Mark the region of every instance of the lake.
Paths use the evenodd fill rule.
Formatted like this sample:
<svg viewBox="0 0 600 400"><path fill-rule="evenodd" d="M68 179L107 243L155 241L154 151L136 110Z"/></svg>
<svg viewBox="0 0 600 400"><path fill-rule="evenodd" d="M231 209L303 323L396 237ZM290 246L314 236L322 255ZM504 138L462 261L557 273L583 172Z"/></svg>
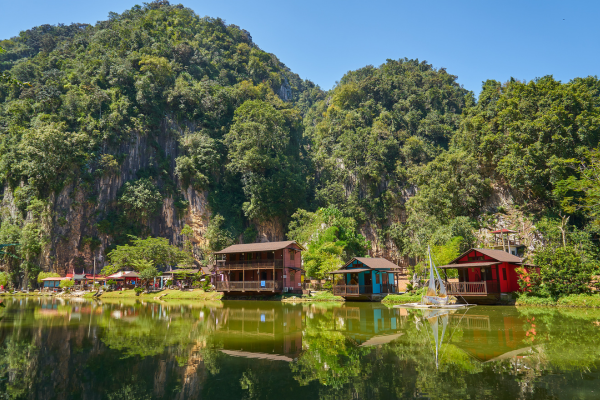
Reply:
<svg viewBox="0 0 600 400"><path fill-rule="evenodd" d="M306 303L290 304L262 301L232 301L205 303L196 301L148 302L15 297L4 299L5 308L0 308L0 399L368 399L600 399L600 310L497 307L479 307L448 313L393 308L377 303Z"/></svg>

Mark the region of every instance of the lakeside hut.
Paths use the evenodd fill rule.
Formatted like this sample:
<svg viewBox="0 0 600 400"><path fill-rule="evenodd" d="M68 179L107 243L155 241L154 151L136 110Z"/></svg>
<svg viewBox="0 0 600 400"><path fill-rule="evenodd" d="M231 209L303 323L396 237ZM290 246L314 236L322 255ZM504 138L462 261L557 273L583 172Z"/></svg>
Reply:
<svg viewBox="0 0 600 400"><path fill-rule="evenodd" d="M515 269L523 267L527 270L534 269L534 265L524 264L523 258L502 250L490 249L472 248L459 256L450 263L439 267L444 273L448 295L456 296L459 301L474 304L493 304L499 302L503 296L509 297L511 293L520 291L519 281L519 275ZM456 268L458 276L458 282L448 282L447 270Z"/></svg>
<svg viewBox="0 0 600 400"><path fill-rule="evenodd" d="M275 294L285 292L302 293L302 285L301 276L303 272L301 257L301 252L305 249L295 241L283 241L279 242L256 243L232 245L216 253L215 278L216 291L226 292L230 295L254 295Z"/></svg>
<svg viewBox="0 0 600 400"><path fill-rule="evenodd" d="M396 275L401 273L402 269L395 264L383 258L356 257L351 260L339 270L331 272L332 275L337 275L338 277L334 279L333 294L339 296L343 297L347 300L358 301L380 301L390 293L396 293L397 289L395 282Z"/></svg>

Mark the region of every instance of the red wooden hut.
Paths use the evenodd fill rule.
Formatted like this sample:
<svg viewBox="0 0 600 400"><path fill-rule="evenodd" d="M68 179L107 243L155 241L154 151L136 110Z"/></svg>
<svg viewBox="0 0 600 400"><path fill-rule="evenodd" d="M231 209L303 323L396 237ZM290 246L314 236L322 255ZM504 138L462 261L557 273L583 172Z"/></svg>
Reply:
<svg viewBox="0 0 600 400"><path fill-rule="evenodd" d="M473 248L462 254L450 263L439 267L447 277L446 269L456 269L458 273L458 282L447 282L448 294L466 302L476 304L487 304L499 302L502 294L509 294L520 290L518 282L519 276L515 269L520 267L531 268L533 266L523 264L523 259L513 254L500 250Z"/></svg>

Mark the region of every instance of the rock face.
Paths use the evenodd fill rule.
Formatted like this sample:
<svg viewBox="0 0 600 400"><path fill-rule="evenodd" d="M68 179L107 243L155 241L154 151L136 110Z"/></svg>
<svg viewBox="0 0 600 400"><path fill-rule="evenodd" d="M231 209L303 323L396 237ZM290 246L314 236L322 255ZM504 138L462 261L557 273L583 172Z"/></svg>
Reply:
<svg viewBox="0 0 600 400"><path fill-rule="evenodd" d="M89 187L74 183L65 186L60 193L50 196L49 201L51 220L48 234L50 241L44 248L38 262L42 270L56 272L63 274L74 271L92 273L95 257L97 273L106 262L102 257L112 238L98 231L97 224L116 202L119 189L128 181L137 179L137 172L149 167L156 156L156 147L162 150L169 161L170 167L168 173L173 181L181 184L174 174L175 160L178 155L178 145L176 135L166 124L157 138L145 135L133 134L128 142L122 143L116 153L127 155L117 171L100 177ZM182 243L181 230L186 223L193 229L195 236L192 240L196 245L202 244L211 213L208 206L207 193L197 191L190 187L180 190L189 207L183 212L175 207L175 200L171 197L164 198L160 213L147 222L152 236L167 237L173 245ZM2 213L16 218L17 209L11 190L6 190L2 205ZM93 247L89 238L94 238L96 242Z"/></svg>
<svg viewBox="0 0 600 400"><path fill-rule="evenodd" d="M278 96L284 101L290 101L292 98L292 91L288 81L286 77L284 77L284 81L282 83L278 92Z"/></svg>

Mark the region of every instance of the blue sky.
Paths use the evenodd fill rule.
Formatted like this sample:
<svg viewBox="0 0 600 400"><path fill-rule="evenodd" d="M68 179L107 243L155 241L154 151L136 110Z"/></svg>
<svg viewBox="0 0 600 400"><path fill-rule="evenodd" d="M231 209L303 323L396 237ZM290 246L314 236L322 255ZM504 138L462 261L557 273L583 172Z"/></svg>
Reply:
<svg viewBox="0 0 600 400"><path fill-rule="evenodd" d="M254 41L264 50L276 54L280 60L303 78L311 80L328 90L348 71L368 65L380 65L387 59L416 58L430 62L437 68L444 67L448 72L458 76L458 82L478 94L482 81L489 79L505 81L512 77L525 81L549 74L565 82L577 76L600 75L600 24L596 21L600 13L600 1L514 1L510 0L450 1L416 0L371 1L306 0L297 2L264 0L221 0L217 1L183 0L183 4L202 16L220 17L249 31ZM11 2L3 1L0 7L0 38L5 39L16 35L21 31L37 25L75 22L90 23L106 19L109 11L120 12L142 2L105 0L98 2L63 0L21 0Z"/></svg>

